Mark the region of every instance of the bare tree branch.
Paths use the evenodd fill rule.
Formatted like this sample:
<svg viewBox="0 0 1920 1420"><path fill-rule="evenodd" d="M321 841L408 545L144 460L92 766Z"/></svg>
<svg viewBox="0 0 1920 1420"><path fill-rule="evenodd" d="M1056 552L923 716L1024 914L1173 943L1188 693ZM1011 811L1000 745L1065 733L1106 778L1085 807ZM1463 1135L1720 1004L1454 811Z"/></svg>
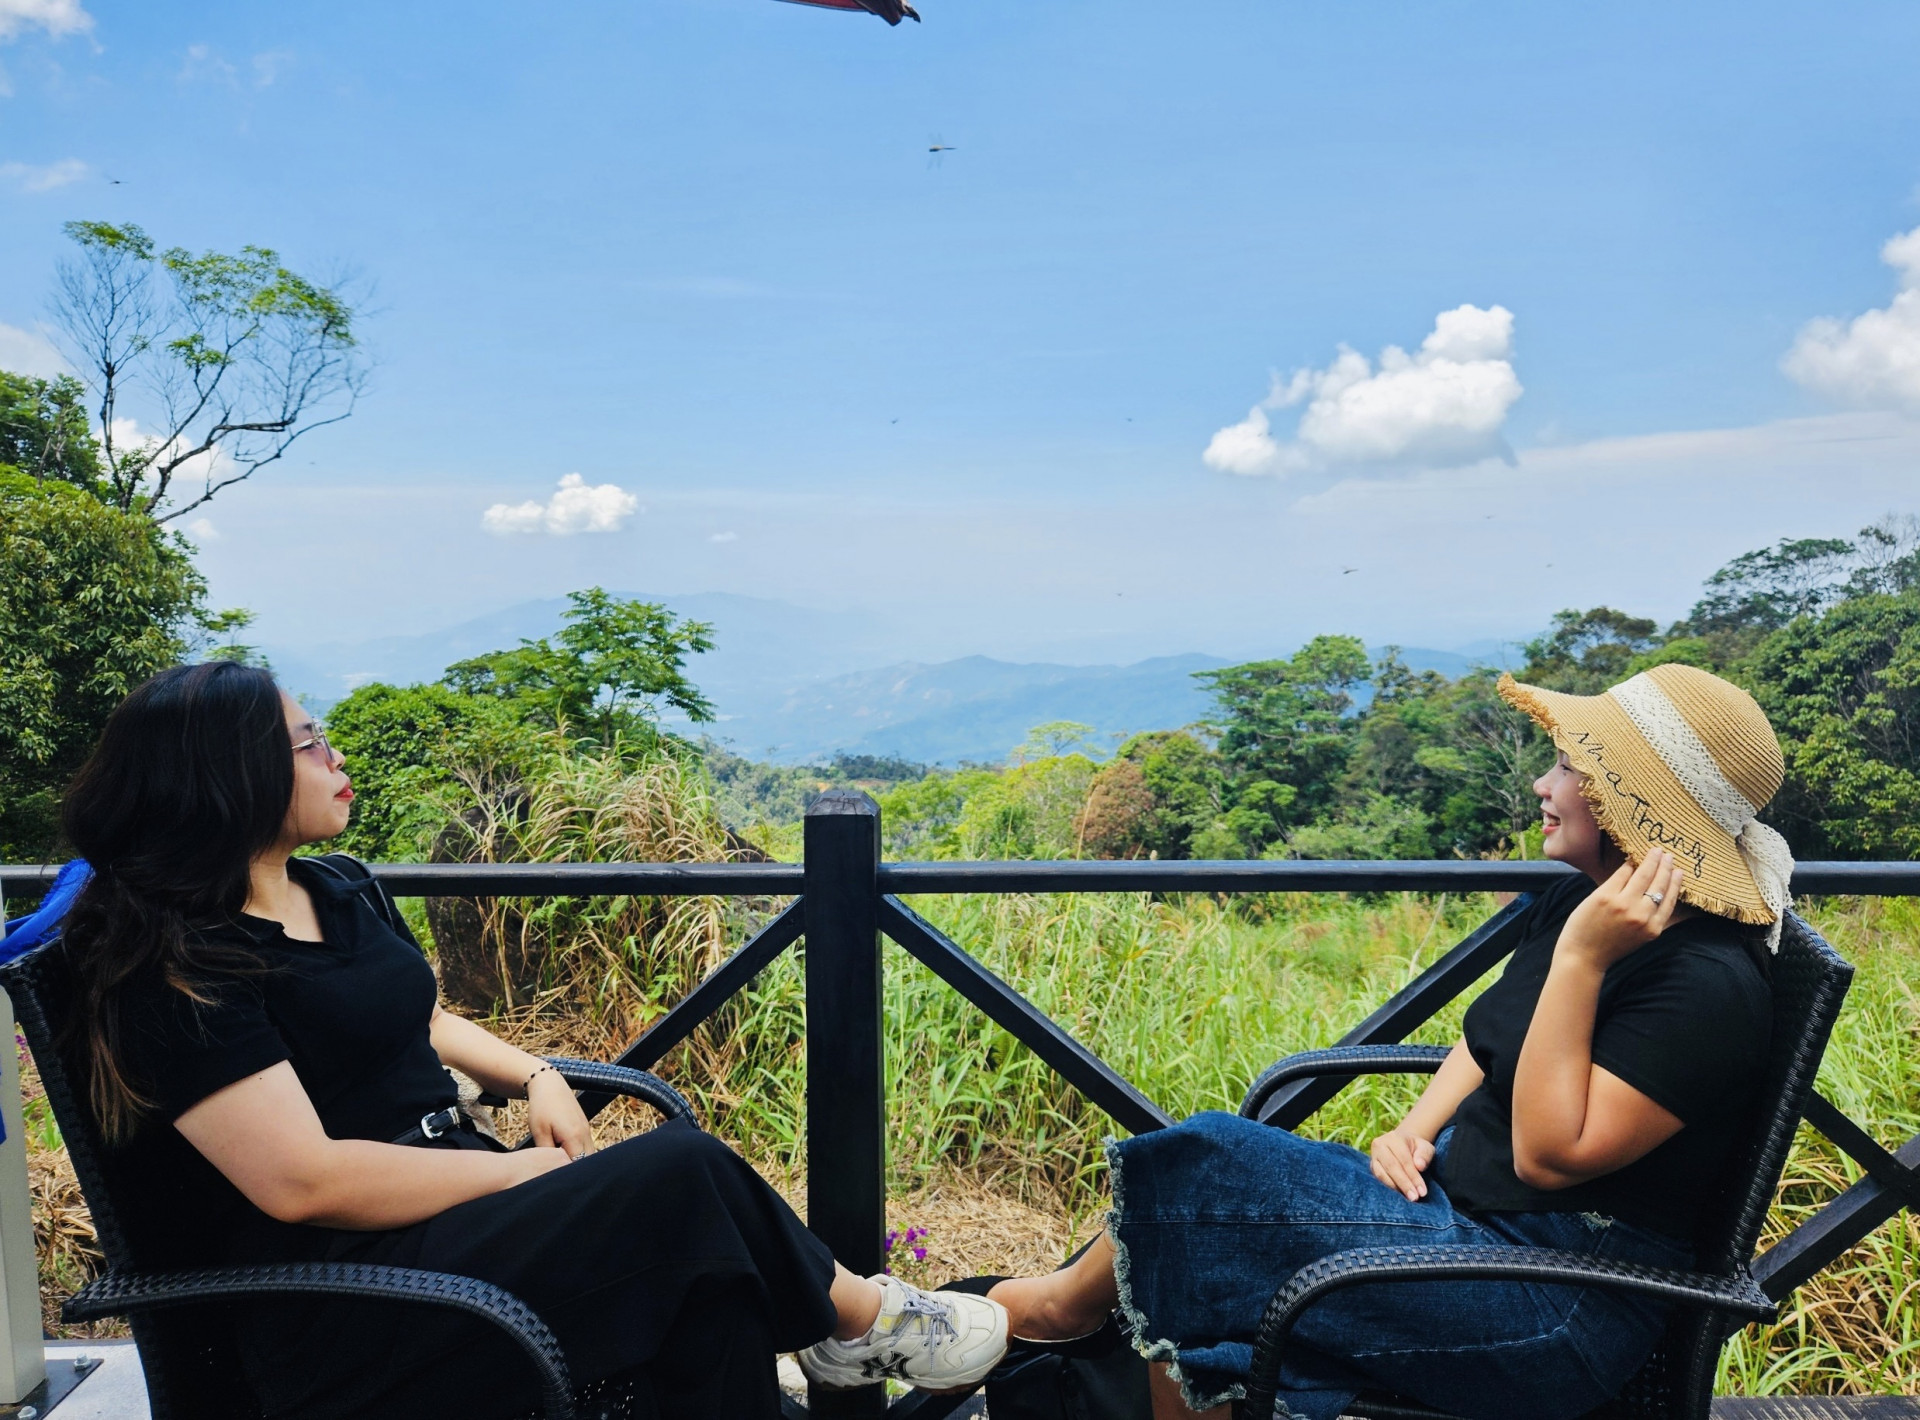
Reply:
<svg viewBox="0 0 1920 1420"><path fill-rule="evenodd" d="M365 386L368 366L353 333L354 307L338 286L323 286L285 268L274 251L249 245L236 254L160 251L138 226L76 221L66 226L80 253L60 265L54 309L70 356L97 397L111 497L124 510L143 509L158 522L171 521L279 459L303 435L350 417ZM198 472L200 489L184 502L174 502L176 481ZM131 433L127 412L135 412L148 426Z"/></svg>

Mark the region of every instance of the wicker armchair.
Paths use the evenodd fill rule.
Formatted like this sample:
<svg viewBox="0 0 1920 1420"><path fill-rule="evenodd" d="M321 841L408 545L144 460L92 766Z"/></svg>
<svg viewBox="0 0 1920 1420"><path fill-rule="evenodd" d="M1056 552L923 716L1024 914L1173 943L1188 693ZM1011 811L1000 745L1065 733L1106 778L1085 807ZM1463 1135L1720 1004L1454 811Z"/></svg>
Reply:
<svg viewBox="0 0 1920 1420"><path fill-rule="evenodd" d="M129 1210L116 1208L117 1191L130 1185L107 1167L103 1141L55 1043L54 1025L68 998L57 943L0 967L0 986L12 999L93 1219L109 1270L64 1304L63 1317L74 1322L129 1316L143 1366L153 1420L258 1420L262 1412L242 1370L223 1309L246 1298L292 1294L349 1296L460 1310L492 1324L519 1350L538 1377L546 1420L572 1420L578 1409L600 1420L621 1420L629 1411L631 1383L621 1376L576 1389L553 1333L529 1307L509 1292L478 1279L407 1268L359 1264L319 1263L159 1271L142 1262L156 1253L155 1240L136 1236L121 1222ZM693 1109L670 1085L645 1072L555 1057L551 1062L574 1088L641 1099L666 1117L693 1120Z"/></svg>
<svg viewBox="0 0 1920 1420"><path fill-rule="evenodd" d="M1620 1396L1595 1414L1608 1420L1706 1420L1719 1350L1740 1323L1774 1318L1778 1301L1758 1288L1747 1269L1853 971L1811 927L1790 913L1772 966L1773 1028L1766 1081L1742 1142L1696 1237L1696 1272L1628 1266L1545 1249L1501 1247L1385 1247L1347 1250L1305 1266L1276 1291L1257 1332L1248 1396L1236 1412L1248 1420L1272 1415L1284 1350L1297 1318L1319 1298L1346 1286L1409 1280L1509 1279L1618 1288L1663 1297L1674 1303L1663 1341ZM1264 1073L1248 1092L1239 1112L1261 1120L1274 1093L1293 1079L1435 1071L1447 1048L1396 1045L1335 1048L1288 1057ZM1363 1393L1348 1410L1361 1420L1449 1420L1454 1417L1403 1397Z"/></svg>

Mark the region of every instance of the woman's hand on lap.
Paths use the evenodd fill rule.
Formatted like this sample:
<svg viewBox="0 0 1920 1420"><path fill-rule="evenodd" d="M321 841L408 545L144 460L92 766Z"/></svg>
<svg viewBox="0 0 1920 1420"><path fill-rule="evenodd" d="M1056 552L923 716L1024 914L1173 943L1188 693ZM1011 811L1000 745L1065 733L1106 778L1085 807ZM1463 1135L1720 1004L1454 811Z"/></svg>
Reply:
<svg viewBox="0 0 1920 1420"><path fill-rule="evenodd" d="M594 1149L591 1126L571 1088L556 1070L546 1070L535 1075L528 1085L529 1125L534 1142L543 1148L553 1148L561 1153L563 1162L580 1157Z"/></svg>
<svg viewBox="0 0 1920 1420"><path fill-rule="evenodd" d="M1376 1179L1414 1202L1426 1197L1427 1187L1423 1175L1435 1155L1434 1143L1402 1125L1375 1138L1371 1147L1371 1171Z"/></svg>
<svg viewBox="0 0 1920 1420"><path fill-rule="evenodd" d="M1602 971L1661 936L1674 919L1684 881L1684 869L1672 854L1655 849L1637 866L1624 864L1596 888L1570 915L1560 935L1557 949L1578 955Z"/></svg>

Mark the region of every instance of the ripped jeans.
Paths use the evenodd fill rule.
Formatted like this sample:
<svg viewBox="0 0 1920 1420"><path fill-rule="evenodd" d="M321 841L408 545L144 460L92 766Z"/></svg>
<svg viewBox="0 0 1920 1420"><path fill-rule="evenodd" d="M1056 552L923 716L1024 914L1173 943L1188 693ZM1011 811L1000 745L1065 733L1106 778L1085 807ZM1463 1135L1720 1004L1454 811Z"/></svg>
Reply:
<svg viewBox="0 0 1920 1420"><path fill-rule="evenodd" d="M1116 1249L1122 1318L1137 1348L1151 1359L1172 1361L1188 1404L1199 1411L1243 1395L1258 1320L1275 1290L1298 1268L1336 1251L1386 1245L1529 1245L1663 1267L1688 1267L1690 1251L1674 1241L1618 1221L1577 1213L1493 1213L1471 1216L1453 1208L1439 1183L1450 1133L1442 1133L1426 1199L1414 1202L1372 1178L1367 1156L1345 1145L1309 1140L1228 1114L1209 1112L1167 1129L1109 1145L1114 1205L1108 1228ZM1295 1328L1282 1374L1281 1402L1302 1420L1334 1420L1360 1389L1390 1390L1475 1420L1571 1420L1610 1400L1641 1365L1662 1333L1666 1308L1656 1300L1609 1291L1528 1283L1467 1281L1363 1284L1334 1293L1308 1310Z"/></svg>

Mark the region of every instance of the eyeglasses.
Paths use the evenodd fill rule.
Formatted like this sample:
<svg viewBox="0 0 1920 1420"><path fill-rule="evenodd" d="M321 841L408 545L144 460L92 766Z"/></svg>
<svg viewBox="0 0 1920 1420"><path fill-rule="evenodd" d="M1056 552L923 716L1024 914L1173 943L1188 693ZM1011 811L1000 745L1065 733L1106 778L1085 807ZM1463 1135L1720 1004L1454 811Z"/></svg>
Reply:
<svg viewBox="0 0 1920 1420"><path fill-rule="evenodd" d="M294 743L291 747L294 752L317 748L325 761L332 764L333 752L326 736L322 729L316 725L308 727L313 731L308 738Z"/></svg>

